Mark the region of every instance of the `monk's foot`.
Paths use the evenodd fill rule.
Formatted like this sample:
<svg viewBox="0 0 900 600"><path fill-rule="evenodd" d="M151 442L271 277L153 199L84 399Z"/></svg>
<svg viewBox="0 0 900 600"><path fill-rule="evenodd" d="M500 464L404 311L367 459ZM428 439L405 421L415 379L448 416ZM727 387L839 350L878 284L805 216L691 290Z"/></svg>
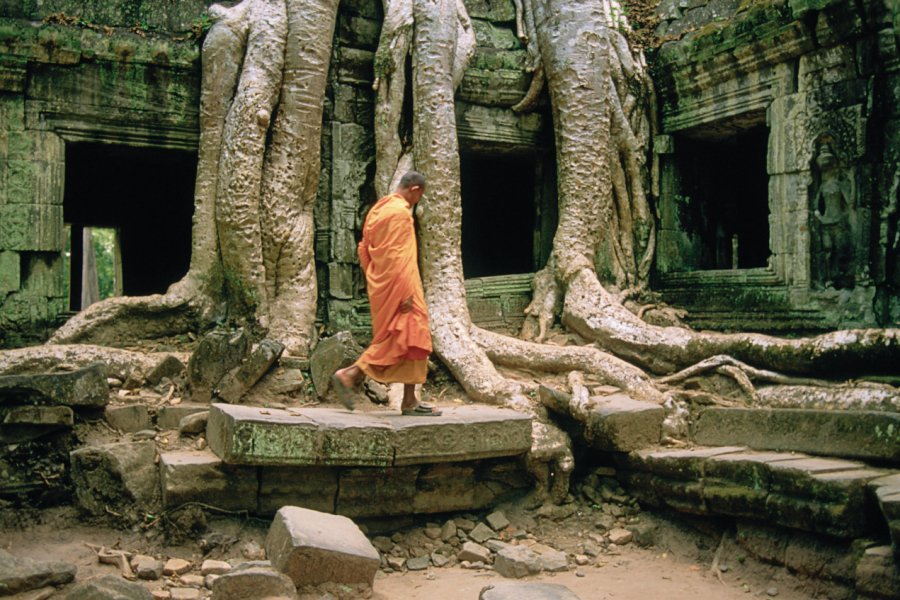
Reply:
<svg viewBox="0 0 900 600"><path fill-rule="evenodd" d="M430 405L422 403L418 403L414 405L401 405L401 414L407 416L438 416L442 415L442 411Z"/></svg>
<svg viewBox="0 0 900 600"><path fill-rule="evenodd" d="M353 388L355 383L354 378L350 377L347 373L340 373L347 370L343 369L336 372L331 378L332 385L339 400L347 409L352 411L354 408L354 393Z"/></svg>

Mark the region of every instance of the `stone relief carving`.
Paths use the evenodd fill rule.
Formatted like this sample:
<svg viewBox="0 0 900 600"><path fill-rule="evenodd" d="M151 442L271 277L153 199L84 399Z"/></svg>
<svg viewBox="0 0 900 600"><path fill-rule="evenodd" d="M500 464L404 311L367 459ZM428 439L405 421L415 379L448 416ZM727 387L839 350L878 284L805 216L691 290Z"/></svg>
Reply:
<svg viewBox="0 0 900 600"><path fill-rule="evenodd" d="M816 140L810 168L813 183L810 189L813 241L811 256L813 264L813 279L817 287L853 288L856 269L856 241L858 237L858 214L852 182L852 174L849 168L843 165L837 152L834 137L824 136Z"/></svg>

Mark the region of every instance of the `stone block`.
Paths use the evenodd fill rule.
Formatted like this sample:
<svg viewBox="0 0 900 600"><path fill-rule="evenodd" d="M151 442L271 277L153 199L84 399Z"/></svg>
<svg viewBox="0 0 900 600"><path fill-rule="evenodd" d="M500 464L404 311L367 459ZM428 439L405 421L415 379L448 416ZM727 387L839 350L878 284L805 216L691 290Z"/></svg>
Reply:
<svg viewBox="0 0 900 600"><path fill-rule="evenodd" d="M187 416L200 412L208 411L210 407L207 404L185 402L174 405L165 405L160 407L157 412L157 421L156 425L161 429L177 429L182 419Z"/></svg>
<svg viewBox="0 0 900 600"><path fill-rule="evenodd" d="M0 297L4 296L9 293L19 291L21 282L21 259L19 253L11 251L0 251Z"/></svg>
<svg viewBox="0 0 900 600"><path fill-rule="evenodd" d="M339 477L336 512L352 518L392 516L414 514L416 506L421 506L422 501L417 500L417 479L421 468L411 467L371 468L350 468L341 470Z"/></svg>
<svg viewBox="0 0 900 600"><path fill-rule="evenodd" d="M711 457L731 454L745 450L743 447L727 446L728 447L700 448L681 450L643 450L629 453L626 460L630 468L677 480L698 480L703 475L703 466L706 459Z"/></svg>
<svg viewBox="0 0 900 600"><path fill-rule="evenodd" d="M520 578L539 573L542 569L541 561L539 556L524 546L506 546L498 551L494 560L494 570L503 577L510 578Z"/></svg>
<svg viewBox="0 0 900 600"><path fill-rule="evenodd" d="M217 576L212 585L212 597L216 600L241 600L271 598L293 600L297 599L296 585L288 576L274 568L266 562L245 563L236 567L233 571Z"/></svg>
<svg viewBox="0 0 900 600"><path fill-rule="evenodd" d="M54 561L40 561L22 557L17 557L0 548L0 595L6 596L37 589L46 586L56 586L66 584L74 580L77 570L75 566L64 562Z"/></svg>
<svg viewBox="0 0 900 600"><path fill-rule="evenodd" d="M900 598L900 568L895 561L890 546L879 546L866 549L856 566L856 592L876 598L884 598L895 599Z"/></svg>
<svg viewBox="0 0 900 600"><path fill-rule="evenodd" d="M457 555L458 561L481 562L485 564L490 563L491 557L491 551L487 548L475 542L469 541L465 541Z"/></svg>
<svg viewBox="0 0 900 600"><path fill-rule="evenodd" d="M146 375L146 381L153 386L157 385L165 378L173 380L181 376L185 373L185 365L176 357L172 355L168 355Z"/></svg>
<svg viewBox="0 0 900 600"><path fill-rule="evenodd" d="M114 428L124 432L134 432L144 430L151 428L151 422L148 407L144 404L130 404L126 405L111 405L107 406L104 413L104 417L109 424Z"/></svg>
<svg viewBox="0 0 900 600"><path fill-rule="evenodd" d="M515 5L509 0L504 0L499 2L488 0L468 0L466 4L467 9L471 18L500 23L511 23L515 21Z"/></svg>
<svg viewBox="0 0 900 600"><path fill-rule="evenodd" d="M306 416L291 414L285 411L218 404L213 404L209 407L210 413L207 428L207 439L211 450L224 461L230 464L280 465L313 465L317 462L319 433L317 424Z"/></svg>
<svg viewBox="0 0 900 600"><path fill-rule="evenodd" d="M592 396L593 407L590 412L589 443L598 449L608 451L627 452L659 444L665 412L663 407L654 403L634 400L624 394L615 394L607 396Z"/></svg>
<svg viewBox="0 0 900 600"><path fill-rule="evenodd" d="M229 403L235 403L261 379L278 359L284 350L284 345L276 340L264 339L252 349L249 355L240 366L227 373L219 382L215 391L217 397Z"/></svg>
<svg viewBox="0 0 900 600"><path fill-rule="evenodd" d="M196 402L207 402L211 400L213 391L226 373L239 366L250 350L250 342L243 330L231 331L216 330L203 337L190 358L187 367L187 379L191 399Z"/></svg>
<svg viewBox="0 0 900 600"><path fill-rule="evenodd" d="M322 408L314 411L308 411L304 413L312 419L318 428L319 437L316 463L323 465L347 465L388 466L392 464L394 459L394 433L389 422L384 419L372 416L366 413L349 413L344 410Z"/></svg>
<svg viewBox="0 0 900 600"><path fill-rule="evenodd" d="M9 204L0 205L0 243L5 250L28 251L62 251L65 244L62 209L62 205L38 204Z"/></svg>
<svg viewBox="0 0 900 600"><path fill-rule="evenodd" d="M470 406L463 408L447 408L440 418L414 418L393 414L386 417L395 431L395 449L394 464L398 466L407 464L460 461L524 454L531 448L531 418L527 415L506 409L487 406Z"/></svg>
<svg viewBox="0 0 900 600"><path fill-rule="evenodd" d="M7 409L0 408L0 443L17 443L36 439L65 427L72 427L74 420L73 410L66 406L15 406Z"/></svg>
<svg viewBox="0 0 900 600"><path fill-rule="evenodd" d="M326 582L373 585L375 574L380 565L380 555L356 524L346 517L328 514L292 506L280 508L274 519L266 538L266 552L273 566L290 577L296 586L321 584Z"/></svg>
<svg viewBox="0 0 900 600"><path fill-rule="evenodd" d="M140 520L145 512L154 512L158 509L160 497L160 482L156 462L156 449L154 441L126 442L80 448L70 453L71 474L79 507L93 515L106 515L108 510L113 510L134 521Z"/></svg>
<svg viewBox="0 0 900 600"><path fill-rule="evenodd" d="M483 588L479 595L479 600L579 600L578 596L568 588L561 584L530 582L525 583L499 582Z"/></svg>
<svg viewBox="0 0 900 600"><path fill-rule="evenodd" d="M476 468L474 463L460 464L422 464L415 482L416 488L412 508L412 514L431 514L470 510L481 505L476 501L479 484L476 480Z"/></svg>
<svg viewBox="0 0 900 600"><path fill-rule="evenodd" d="M59 373L46 373L0 376L0 404L25 400L44 404L49 403L74 407L97 408L103 407L108 403L109 391L105 368L100 362L75 371Z"/></svg>
<svg viewBox="0 0 900 600"><path fill-rule="evenodd" d="M192 451L178 451L160 453L159 470L162 493L162 501L165 508L176 507L187 502L202 502L226 510L248 510L254 513L257 509L258 476L256 467L227 465L210 452Z"/></svg>
<svg viewBox="0 0 900 600"><path fill-rule="evenodd" d="M337 512L336 508L338 488L338 469L326 467L259 467L259 484L258 511L264 515L273 514L283 506L298 506L312 510L333 513Z"/></svg>
<svg viewBox="0 0 900 600"><path fill-rule="evenodd" d="M330 388L330 378L336 370L352 364L362 352L363 348L354 341L352 334L348 331L342 331L319 342L310 357L310 373L313 384L319 397L323 397Z"/></svg>
<svg viewBox="0 0 900 600"><path fill-rule="evenodd" d="M844 457L900 464L900 414L881 411L860 411L795 409L734 408L709 408L698 414L693 427L693 437L696 443L704 445L743 445L759 450L792 451L835 457Z"/></svg>

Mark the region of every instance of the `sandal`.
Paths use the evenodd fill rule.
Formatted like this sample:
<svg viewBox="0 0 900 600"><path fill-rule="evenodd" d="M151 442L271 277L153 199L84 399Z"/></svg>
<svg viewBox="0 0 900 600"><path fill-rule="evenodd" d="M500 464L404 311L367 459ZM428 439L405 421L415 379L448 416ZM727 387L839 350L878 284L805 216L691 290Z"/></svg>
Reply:
<svg viewBox="0 0 900 600"><path fill-rule="evenodd" d="M331 382L334 389L339 400L344 407L351 411L354 411L354 394L353 390L345 385L336 374L331 376Z"/></svg>
<svg viewBox="0 0 900 600"><path fill-rule="evenodd" d="M415 408L411 409L401 410L401 414L407 416L442 416L442 411L437 409L432 406L423 403L419 403Z"/></svg>

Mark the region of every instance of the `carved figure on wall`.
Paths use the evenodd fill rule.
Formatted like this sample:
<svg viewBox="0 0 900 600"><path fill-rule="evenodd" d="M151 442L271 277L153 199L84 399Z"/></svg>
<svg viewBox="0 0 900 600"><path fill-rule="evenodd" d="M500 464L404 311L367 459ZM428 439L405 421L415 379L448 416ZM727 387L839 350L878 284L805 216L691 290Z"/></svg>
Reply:
<svg viewBox="0 0 900 600"><path fill-rule="evenodd" d="M814 229L818 235L818 247L813 249L813 261L817 265L815 281L823 287L852 288L854 284L855 262L855 244L857 228L857 212L852 188L830 140L826 140L821 143L813 159L813 168L814 183L812 195L812 206L814 218Z"/></svg>

